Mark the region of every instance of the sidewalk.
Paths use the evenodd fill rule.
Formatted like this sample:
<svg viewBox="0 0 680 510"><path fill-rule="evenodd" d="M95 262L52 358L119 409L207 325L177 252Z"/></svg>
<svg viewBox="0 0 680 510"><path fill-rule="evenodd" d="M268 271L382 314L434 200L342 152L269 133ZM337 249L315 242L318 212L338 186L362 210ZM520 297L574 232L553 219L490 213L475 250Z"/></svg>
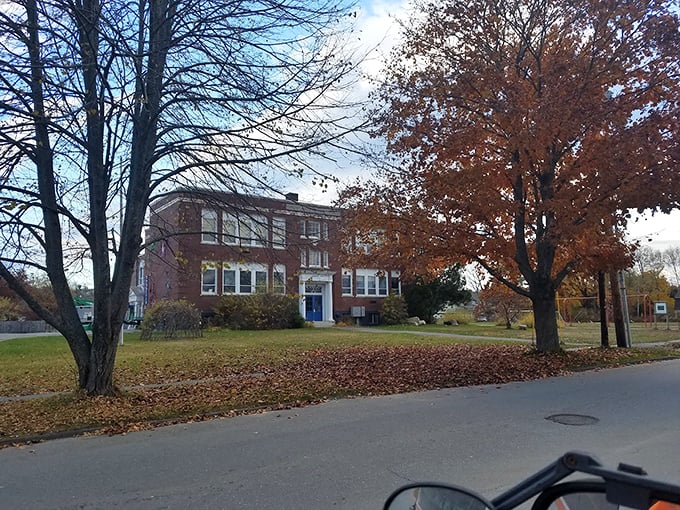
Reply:
<svg viewBox="0 0 680 510"><path fill-rule="evenodd" d="M61 336L61 333L55 331L55 332L31 333L0 333L0 341L4 341L8 340L33 337L46 336Z"/></svg>

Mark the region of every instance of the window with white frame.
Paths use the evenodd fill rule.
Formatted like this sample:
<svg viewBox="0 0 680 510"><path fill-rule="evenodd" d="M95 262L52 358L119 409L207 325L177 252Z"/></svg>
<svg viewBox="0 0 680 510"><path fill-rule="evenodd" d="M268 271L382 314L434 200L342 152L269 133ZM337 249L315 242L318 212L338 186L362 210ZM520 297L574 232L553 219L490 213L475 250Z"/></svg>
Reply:
<svg viewBox="0 0 680 510"><path fill-rule="evenodd" d="M254 270L255 286L255 292L260 293L266 293L268 290L268 274L266 270Z"/></svg>
<svg viewBox="0 0 680 510"><path fill-rule="evenodd" d="M250 220L249 218L240 217L238 222L239 236L241 246L250 246L253 233Z"/></svg>
<svg viewBox="0 0 680 510"><path fill-rule="evenodd" d="M242 265L244 264L224 262L223 266L222 275L222 294L251 294L257 292L266 292L268 289L268 269L266 265L256 264Z"/></svg>
<svg viewBox="0 0 680 510"><path fill-rule="evenodd" d="M376 276L374 275L369 275L367 276L366 277L366 290L367 294L373 296L377 294L376 283Z"/></svg>
<svg viewBox="0 0 680 510"><path fill-rule="evenodd" d="M249 218L250 222L250 228L251 232L250 243L251 246L257 246L261 247L266 246L268 237L268 220L266 217L258 215L259 216L253 216Z"/></svg>
<svg viewBox="0 0 680 510"><path fill-rule="evenodd" d="M341 286L342 290L342 295L348 296L352 296L352 275L351 271L347 269L343 269L342 274Z"/></svg>
<svg viewBox="0 0 680 510"><path fill-rule="evenodd" d="M238 291L242 294L248 294L252 293L253 289L252 280L252 272L248 269L244 268L240 268L239 273L239 287Z"/></svg>
<svg viewBox="0 0 680 510"><path fill-rule="evenodd" d="M317 268L321 267L321 252L318 250L310 249L308 253L308 263L309 267Z"/></svg>
<svg viewBox="0 0 680 510"><path fill-rule="evenodd" d="M321 239L321 222L314 220L300 220L300 233L301 237L305 237L309 239Z"/></svg>
<svg viewBox="0 0 680 510"><path fill-rule="evenodd" d="M366 295L366 276L362 274L357 274L356 279L356 281L357 295Z"/></svg>
<svg viewBox="0 0 680 510"><path fill-rule="evenodd" d="M401 295L401 284L400 271L391 271L390 276L390 293L397 295Z"/></svg>
<svg viewBox="0 0 680 510"><path fill-rule="evenodd" d="M372 269L358 269L356 272L356 292L357 296L387 296L388 292L388 281L386 272Z"/></svg>
<svg viewBox="0 0 680 510"><path fill-rule="evenodd" d="M213 244L217 244L218 240L218 218L216 210L206 209L202 209L201 220L201 239L202 243Z"/></svg>
<svg viewBox="0 0 680 510"><path fill-rule="evenodd" d="M139 288L140 287L144 286L145 266L145 265L144 260L140 261L138 265L137 272L136 284Z"/></svg>
<svg viewBox="0 0 680 510"><path fill-rule="evenodd" d="M236 293L237 286L236 285L236 270L225 266L223 269L223 294L231 294Z"/></svg>
<svg viewBox="0 0 680 510"><path fill-rule="evenodd" d="M300 253L300 261L301 267L320 268L329 268L329 253L326 251L322 251L314 249L301 248Z"/></svg>
<svg viewBox="0 0 680 510"><path fill-rule="evenodd" d="M386 296L388 293L388 288L387 277L384 275L379 275L377 276L378 284L378 295L382 296Z"/></svg>
<svg viewBox="0 0 680 510"><path fill-rule="evenodd" d="M223 235L224 243L228 245L239 245L239 229L238 218L231 214L223 213Z"/></svg>
<svg viewBox="0 0 680 510"><path fill-rule="evenodd" d="M205 262L202 264L201 285L201 294L205 294L212 295L217 294L217 269L216 265L212 262Z"/></svg>
<svg viewBox="0 0 680 510"><path fill-rule="evenodd" d="M286 273L284 265L275 265L273 269L273 276L272 289L273 293L285 294L286 290Z"/></svg>
<svg viewBox="0 0 680 510"><path fill-rule="evenodd" d="M224 243L229 245L252 246L262 247L267 244L268 232L268 221L266 217L258 215L257 216L243 215L237 216L232 214L224 213L223 218L222 232L224 237Z"/></svg>
<svg viewBox="0 0 680 510"><path fill-rule="evenodd" d="M286 222L285 218L274 217L272 220L272 243L274 248L286 248Z"/></svg>

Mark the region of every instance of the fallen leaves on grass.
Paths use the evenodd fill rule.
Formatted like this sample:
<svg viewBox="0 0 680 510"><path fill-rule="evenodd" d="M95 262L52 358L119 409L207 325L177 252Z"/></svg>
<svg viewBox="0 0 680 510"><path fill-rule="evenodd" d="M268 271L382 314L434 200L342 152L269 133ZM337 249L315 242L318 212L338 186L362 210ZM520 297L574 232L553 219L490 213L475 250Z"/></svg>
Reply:
<svg viewBox="0 0 680 510"><path fill-rule="evenodd" d="M169 380L161 368L149 372L142 385L129 388L118 397L86 397L78 393L69 393L50 398L0 403L0 444L32 436L74 430L118 433L149 428L162 424L203 420L212 417L305 405L340 396L378 395L439 388L524 381L562 375L578 369L617 365L649 355L649 351L592 349L548 355L537 354L523 346L474 345L456 344L443 346L353 347L338 349L316 349L267 366L233 368L227 365L221 370L212 365L203 372L197 368L191 371L189 381Z"/></svg>

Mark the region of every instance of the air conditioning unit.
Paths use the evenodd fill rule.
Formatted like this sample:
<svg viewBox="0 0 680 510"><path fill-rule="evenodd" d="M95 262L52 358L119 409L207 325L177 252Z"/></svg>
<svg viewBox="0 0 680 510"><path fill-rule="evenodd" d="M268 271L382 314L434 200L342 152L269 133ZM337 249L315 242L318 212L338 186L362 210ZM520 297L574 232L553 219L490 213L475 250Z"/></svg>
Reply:
<svg viewBox="0 0 680 510"><path fill-rule="evenodd" d="M351 308L351 316L354 318L358 318L365 317L366 313L365 308L365 306L354 306L352 307Z"/></svg>

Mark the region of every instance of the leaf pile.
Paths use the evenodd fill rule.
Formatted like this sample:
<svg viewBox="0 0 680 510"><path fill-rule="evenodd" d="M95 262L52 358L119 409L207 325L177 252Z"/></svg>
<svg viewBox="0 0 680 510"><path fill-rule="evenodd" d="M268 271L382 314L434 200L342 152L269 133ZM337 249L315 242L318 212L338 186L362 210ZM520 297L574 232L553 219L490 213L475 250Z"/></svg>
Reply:
<svg viewBox="0 0 680 510"><path fill-rule="evenodd" d="M88 398L79 393L65 393L54 397L13 401L0 403L0 444L9 444L65 431L119 433L153 427L162 424L204 420L212 417L305 405L343 396L377 395L449 387L524 381L567 374L584 368L609 367L650 358L651 350L588 349L551 355L540 355L523 346L474 345L457 344L440 346L359 346L336 349L316 349L263 366L245 364L236 369L226 365L222 371L211 364L203 374L197 368L190 372L191 379L181 378L170 380L160 367L147 373L143 384L125 388L118 397Z"/></svg>

